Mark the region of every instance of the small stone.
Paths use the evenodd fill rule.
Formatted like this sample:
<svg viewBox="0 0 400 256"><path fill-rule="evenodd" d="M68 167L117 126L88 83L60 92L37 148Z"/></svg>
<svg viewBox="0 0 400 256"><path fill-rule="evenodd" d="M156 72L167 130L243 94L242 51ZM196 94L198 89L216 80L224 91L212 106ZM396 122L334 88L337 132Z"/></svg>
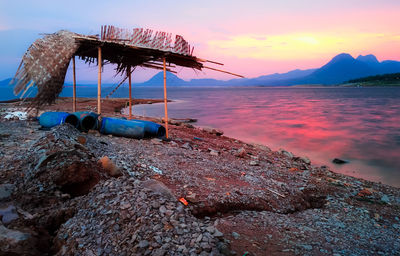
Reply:
<svg viewBox="0 0 400 256"><path fill-rule="evenodd" d="M310 245L304 244L303 244L299 245L299 246L306 250L311 250L314 248Z"/></svg>
<svg viewBox="0 0 400 256"><path fill-rule="evenodd" d="M196 242L199 243L201 240L202 242L203 235L202 234L198 234L200 235L196 238Z"/></svg>
<svg viewBox="0 0 400 256"><path fill-rule="evenodd" d="M154 201L152 202L152 206L154 209L158 209L160 207L160 203L156 201Z"/></svg>
<svg viewBox="0 0 400 256"><path fill-rule="evenodd" d="M237 232L232 232L232 235L234 239L239 239L240 238L240 234L236 233Z"/></svg>
<svg viewBox="0 0 400 256"><path fill-rule="evenodd" d="M224 255L232 255L227 244L223 242L219 242L218 244L217 242L217 248L221 254L222 253Z"/></svg>
<svg viewBox="0 0 400 256"><path fill-rule="evenodd" d="M345 164L349 162L349 161L337 158L334 158L332 161L332 163L339 164Z"/></svg>
<svg viewBox="0 0 400 256"><path fill-rule="evenodd" d="M165 255L167 251L162 248L161 248L154 250L151 255L156 256L163 256Z"/></svg>
<svg viewBox="0 0 400 256"><path fill-rule="evenodd" d="M214 135L220 136L224 134L224 132L222 130L209 127L203 127L203 131L207 132L211 134L216 134Z"/></svg>
<svg viewBox="0 0 400 256"><path fill-rule="evenodd" d="M209 148L208 150L210 151L210 155L217 156L219 155L219 152L216 150Z"/></svg>
<svg viewBox="0 0 400 256"><path fill-rule="evenodd" d="M192 149L191 145L187 142L188 143L185 143L180 147L190 150Z"/></svg>
<svg viewBox="0 0 400 256"><path fill-rule="evenodd" d="M372 195L373 191L371 188L366 188L362 189L361 191L359 191L357 195L362 197L364 196L368 196Z"/></svg>
<svg viewBox="0 0 400 256"><path fill-rule="evenodd" d="M120 208L124 210L125 209L127 209L131 207L131 204L129 203L125 203L121 205Z"/></svg>
<svg viewBox="0 0 400 256"><path fill-rule="evenodd" d="M15 188L16 187L12 184L1 184L0 187L0 200L9 198L10 197L12 193Z"/></svg>
<svg viewBox="0 0 400 256"><path fill-rule="evenodd" d="M171 199L175 199L175 197L171 190L163 183L159 181L152 179L141 182L141 183L144 189L145 188L149 189L153 192L167 197Z"/></svg>
<svg viewBox="0 0 400 256"><path fill-rule="evenodd" d="M138 245L140 248L147 248L149 246L149 242L146 240L141 240Z"/></svg>
<svg viewBox="0 0 400 256"><path fill-rule="evenodd" d="M219 237L223 237L223 233L221 232L217 229L215 229L215 231L213 235L215 236L213 237L221 238Z"/></svg>
<svg viewBox="0 0 400 256"><path fill-rule="evenodd" d="M205 229L210 233L213 234L216 230L213 226L210 226Z"/></svg>
<svg viewBox="0 0 400 256"><path fill-rule="evenodd" d="M284 155L288 157L289 158L293 158L293 154L290 152L283 149L279 149L281 150L279 152Z"/></svg>
<svg viewBox="0 0 400 256"><path fill-rule="evenodd" d="M178 145L176 142L172 141L170 141L169 144L173 147L179 146Z"/></svg>
<svg viewBox="0 0 400 256"><path fill-rule="evenodd" d="M252 166L259 166L259 162L255 160L253 160L249 162L249 165Z"/></svg>
<svg viewBox="0 0 400 256"><path fill-rule="evenodd" d="M120 226L117 224L113 226L113 230L115 231L119 231L120 230Z"/></svg>
<svg viewBox="0 0 400 256"><path fill-rule="evenodd" d="M12 205L7 206L9 207L4 208L0 208L0 214L2 217L2 221L4 224L8 224L15 220L19 217L17 213L16 212L16 208Z"/></svg>
<svg viewBox="0 0 400 256"><path fill-rule="evenodd" d="M153 138L152 140L151 138L151 142L156 145L161 145L162 144L162 140L157 138Z"/></svg>
<svg viewBox="0 0 400 256"><path fill-rule="evenodd" d="M310 164L311 162L309 158L307 157L301 157L298 159L306 164Z"/></svg>
<svg viewBox="0 0 400 256"><path fill-rule="evenodd" d="M99 161L101 165L109 175L113 177L117 177L123 174L121 172L119 169L114 163L108 156L103 156Z"/></svg>
<svg viewBox="0 0 400 256"><path fill-rule="evenodd" d="M160 213L165 214L167 210L165 206L163 204L159 209Z"/></svg>
<svg viewBox="0 0 400 256"><path fill-rule="evenodd" d="M240 149L239 148L235 154L235 156L239 157L244 158L247 154L244 148L242 146Z"/></svg>
<svg viewBox="0 0 400 256"><path fill-rule="evenodd" d="M77 140L80 144L85 145L87 141L86 137L82 136L78 136L77 139Z"/></svg>
<svg viewBox="0 0 400 256"><path fill-rule="evenodd" d="M380 200L382 200L380 201L386 204L389 204L390 202L390 200L388 196L387 195L383 195Z"/></svg>
<svg viewBox="0 0 400 256"><path fill-rule="evenodd" d="M188 194L186 197L187 200L193 203L199 202L198 201L198 200L196 196L197 196L196 193L190 193L192 194Z"/></svg>
<svg viewBox="0 0 400 256"><path fill-rule="evenodd" d="M202 242L200 245L203 250L207 252L210 252L212 248L211 247L209 243L207 242ZM209 254L204 254L207 255Z"/></svg>

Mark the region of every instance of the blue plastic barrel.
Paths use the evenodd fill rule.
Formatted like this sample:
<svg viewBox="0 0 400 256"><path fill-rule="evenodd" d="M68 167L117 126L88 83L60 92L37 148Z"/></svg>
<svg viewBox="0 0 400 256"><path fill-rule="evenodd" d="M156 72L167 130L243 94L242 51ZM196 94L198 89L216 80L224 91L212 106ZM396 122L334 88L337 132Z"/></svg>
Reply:
<svg viewBox="0 0 400 256"><path fill-rule="evenodd" d="M164 137L166 133L166 129L163 126L156 123L150 121L138 120L131 120L133 121L140 122L144 124L145 129L145 133L144 137Z"/></svg>
<svg viewBox="0 0 400 256"><path fill-rule="evenodd" d="M74 115L66 112L44 112L39 118L39 123L42 127L46 128L50 128L64 123L68 123L74 126L74 127L78 127L79 123L79 122L78 118Z"/></svg>
<svg viewBox="0 0 400 256"><path fill-rule="evenodd" d="M98 127L98 117L99 115L93 112L85 111L80 111L78 112L74 112L73 114L78 117L79 121L79 127L78 127L81 131L85 131L86 132L92 129L97 129Z"/></svg>
<svg viewBox="0 0 400 256"><path fill-rule="evenodd" d="M162 126L153 122L148 121L136 120L127 120L116 118L105 117L102 118L100 131L103 134L113 134L111 135L126 137L139 139L147 137L161 137L165 135L165 128Z"/></svg>

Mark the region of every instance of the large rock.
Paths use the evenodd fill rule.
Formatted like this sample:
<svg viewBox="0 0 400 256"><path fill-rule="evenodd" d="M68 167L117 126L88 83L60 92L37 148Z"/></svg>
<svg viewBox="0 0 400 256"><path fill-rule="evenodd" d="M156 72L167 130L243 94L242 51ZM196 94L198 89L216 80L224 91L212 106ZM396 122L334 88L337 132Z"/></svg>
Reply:
<svg viewBox="0 0 400 256"><path fill-rule="evenodd" d="M205 127L201 128L204 129L202 130L211 134L216 134L214 135L220 136L224 134L224 132L222 130L210 127Z"/></svg>
<svg viewBox="0 0 400 256"><path fill-rule="evenodd" d="M1 184L0 187L0 200L7 199L11 196L12 193L15 188L16 187L12 184Z"/></svg>
<svg viewBox="0 0 400 256"><path fill-rule="evenodd" d="M170 189L163 183L159 181L153 179L149 179L149 180L144 181L141 183L142 187L150 190L155 193L162 195L173 200L174 199L176 199L174 195Z"/></svg>
<svg viewBox="0 0 400 256"><path fill-rule="evenodd" d="M24 233L20 231L9 229L0 224L0 255L39 255L35 247L35 239L28 233Z"/></svg>
<svg viewBox="0 0 400 256"><path fill-rule="evenodd" d="M89 149L84 146L79 142L80 132L67 123L54 128L44 136L35 141L27 153L27 157L31 162L31 166L25 176L25 183L39 182L42 189L54 189L54 185L60 190L73 196L77 196L85 194L105 175L101 166L96 160L96 158Z"/></svg>
<svg viewBox="0 0 400 256"><path fill-rule="evenodd" d="M0 214L2 223L7 224L8 224L15 220L19 217L16 211L16 208L12 205L10 205L4 208L0 208Z"/></svg>

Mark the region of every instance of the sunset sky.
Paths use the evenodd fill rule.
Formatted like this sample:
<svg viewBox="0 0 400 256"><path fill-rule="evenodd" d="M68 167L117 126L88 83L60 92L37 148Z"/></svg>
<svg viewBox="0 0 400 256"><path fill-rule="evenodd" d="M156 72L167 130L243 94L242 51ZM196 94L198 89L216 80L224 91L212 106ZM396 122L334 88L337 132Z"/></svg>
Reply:
<svg viewBox="0 0 400 256"><path fill-rule="evenodd" d="M67 29L78 33L93 34L100 33L100 25L113 25L124 28L142 27L180 34L195 47L194 54L201 57L225 63L224 69L250 77L254 77L278 72L282 73L294 69L303 69L319 67L339 53L346 52L356 57L360 54L375 54L379 60L391 59L400 61L400 0L339 0L331 1L309 0L253 1L131 1L78 1L74 0L64 1L52 1L0 0L0 80L13 76L21 58L27 47L42 33L51 33L61 29ZM196 73L191 70L179 69L178 75L185 79L206 77L224 79L234 78L211 71ZM78 76L83 80L96 80L95 68L79 65ZM138 69L133 76L136 82L148 79L155 72Z"/></svg>

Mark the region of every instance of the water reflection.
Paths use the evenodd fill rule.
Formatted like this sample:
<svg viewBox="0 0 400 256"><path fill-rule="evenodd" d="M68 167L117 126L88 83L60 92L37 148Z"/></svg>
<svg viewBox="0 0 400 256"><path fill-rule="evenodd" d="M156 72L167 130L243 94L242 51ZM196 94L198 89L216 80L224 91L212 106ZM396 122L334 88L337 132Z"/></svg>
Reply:
<svg viewBox="0 0 400 256"><path fill-rule="evenodd" d="M197 118L199 125L218 127L224 130L226 135L250 142L262 143L275 149L284 148L293 152L298 155L307 155L314 163L327 165L339 172L400 187L400 89L390 88L335 88L321 89L299 88L169 88L169 98L181 102L169 104L169 116L179 118ZM134 106L134 114L158 116L163 116L163 105L158 105ZM341 158L349 160L349 164L339 166L331 164L332 158Z"/></svg>

